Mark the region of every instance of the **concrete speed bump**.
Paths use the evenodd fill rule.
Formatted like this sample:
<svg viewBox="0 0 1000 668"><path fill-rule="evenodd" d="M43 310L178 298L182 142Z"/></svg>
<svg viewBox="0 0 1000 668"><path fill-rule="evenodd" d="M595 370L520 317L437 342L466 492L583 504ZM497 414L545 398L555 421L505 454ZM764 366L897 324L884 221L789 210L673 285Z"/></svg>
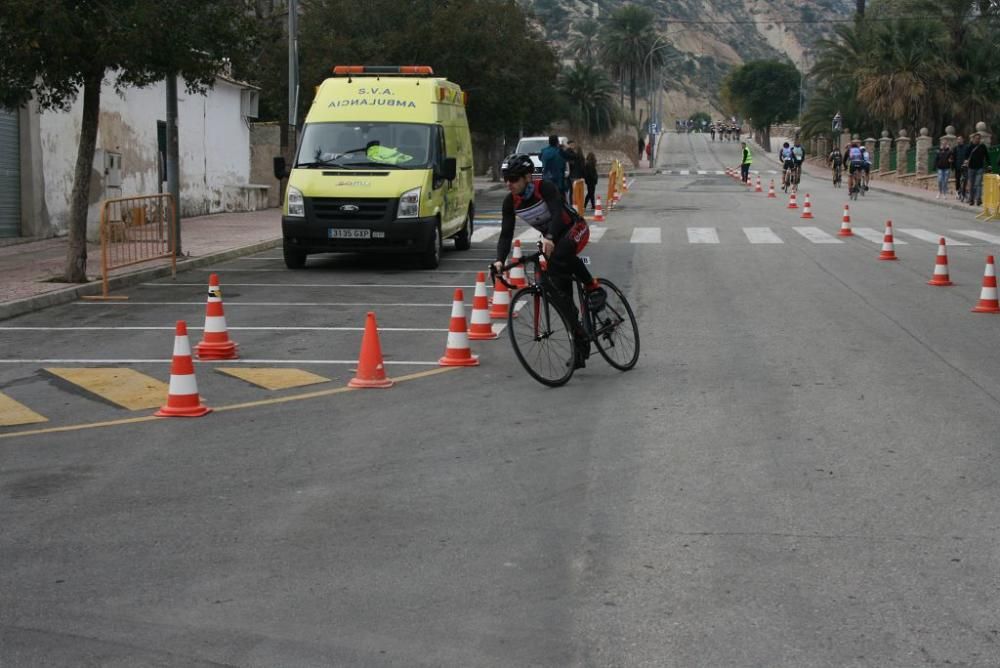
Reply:
<svg viewBox="0 0 1000 668"><path fill-rule="evenodd" d="M0 427L39 423L47 421L47 418L35 412L22 404L0 392Z"/></svg>
<svg viewBox="0 0 1000 668"><path fill-rule="evenodd" d="M307 371L291 368L262 368L256 367L228 368L216 368L217 371L240 379L257 386L270 390L281 390L328 382L329 379Z"/></svg>
<svg viewBox="0 0 1000 668"><path fill-rule="evenodd" d="M46 368L45 371L71 383L86 391L114 404L129 410L142 410L161 407L168 397L168 385L156 379L128 368Z"/></svg>

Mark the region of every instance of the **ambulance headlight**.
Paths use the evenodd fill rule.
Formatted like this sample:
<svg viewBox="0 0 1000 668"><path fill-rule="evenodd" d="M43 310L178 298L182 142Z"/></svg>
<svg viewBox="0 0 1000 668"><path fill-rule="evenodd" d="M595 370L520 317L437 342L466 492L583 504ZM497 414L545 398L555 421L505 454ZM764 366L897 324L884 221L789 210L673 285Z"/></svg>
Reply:
<svg viewBox="0 0 1000 668"><path fill-rule="evenodd" d="M421 188L417 187L404 193L400 198L397 217L400 218L416 218L419 214L419 206L420 202Z"/></svg>
<svg viewBox="0 0 1000 668"><path fill-rule="evenodd" d="M287 216L304 217L304 199L301 191L293 187L288 187L286 200L287 202Z"/></svg>

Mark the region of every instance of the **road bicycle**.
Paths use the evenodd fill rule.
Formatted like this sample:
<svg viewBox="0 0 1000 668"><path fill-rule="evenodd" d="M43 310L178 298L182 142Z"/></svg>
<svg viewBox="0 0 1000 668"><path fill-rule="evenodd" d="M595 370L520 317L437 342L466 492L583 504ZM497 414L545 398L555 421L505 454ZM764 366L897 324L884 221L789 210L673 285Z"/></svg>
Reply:
<svg viewBox="0 0 1000 668"><path fill-rule="evenodd" d="M835 188L842 187L842 170L841 165L835 164L833 167L833 184Z"/></svg>
<svg viewBox="0 0 1000 668"><path fill-rule="evenodd" d="M867 188L864 184L863 172L859 170L851 176L850 180L851 182L849 194L851 200L856 201L860 195L863 196Z"/></svg>
<svg viewBox="0 0 1000 668"><path fill-rule="evenodd" d="M604 277L597 280L607 294L602 304L592 304L582 283L573 278L577 313L564 313L558 304L573 304L572 296L563 294L552 279L563 277L550 271L539 241L537 253L525 255L519 261L506 264L503 269L504 274L519 264L533 269L525 273L533 278L526 287L517 290L503 274L498 274L494 265L489 266L492 280L499 280L513 292L508 315L508 330L515 355L528 373L539 382L550 387L562 386L569 381L577 367L577 358L587 359L592 343L602 357L613 367L621 371L631 370L638 361L640 346L637 322L628 300L618 287ZM586 350L578 350L578 345L586 345Z"/></svg>

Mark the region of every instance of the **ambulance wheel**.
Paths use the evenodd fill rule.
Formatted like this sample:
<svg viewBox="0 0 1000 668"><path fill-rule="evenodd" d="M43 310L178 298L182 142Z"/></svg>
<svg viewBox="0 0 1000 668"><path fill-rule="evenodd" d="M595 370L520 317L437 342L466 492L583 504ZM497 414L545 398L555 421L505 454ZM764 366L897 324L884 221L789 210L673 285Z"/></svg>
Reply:
<svg viewBox="0 0 1000 668"><path fill-rule="evenodd" d="M471 240L474 227L474 207L470 205L462 231L454 237L455 245L455 250L464 251L471 249Z"/></svg>
<svg viewBox="0 0 1000 668"><path fill-rule="evenodd" d="M307 255L305 252L293 249L286 244L283 247L283 255L285 264L288 269L301 269L305 266Z"/></svg>
<svg viewBox="0 0 1000 668"><path fill-rule="evenodd" d="M440 264L442 249L442 240L439 222L434 225L434 231L433 236L428 247L420 256L420 265L425 269L437 269Z"/></svg>

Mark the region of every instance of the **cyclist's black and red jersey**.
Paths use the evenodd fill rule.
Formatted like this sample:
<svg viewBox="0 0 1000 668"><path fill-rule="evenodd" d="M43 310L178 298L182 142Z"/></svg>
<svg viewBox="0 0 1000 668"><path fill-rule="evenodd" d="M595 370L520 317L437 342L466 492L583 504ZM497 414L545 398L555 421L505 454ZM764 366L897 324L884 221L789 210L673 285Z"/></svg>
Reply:
<svg viewBox="0 0 1000 668"><path fill-rule="evenodd" d="M543 237L550 239L559 246L564 237L568 237L573 243L574 254L581 251L589 239L589 227L585 221L566 207L561 193L556 185L546 180L538 179L530 183L521 195L508 194L502 203L502 214L501 231L497 246L497 258L500 262L505 260L510 251L516 220L520 219L541 233Z"/></svg>

